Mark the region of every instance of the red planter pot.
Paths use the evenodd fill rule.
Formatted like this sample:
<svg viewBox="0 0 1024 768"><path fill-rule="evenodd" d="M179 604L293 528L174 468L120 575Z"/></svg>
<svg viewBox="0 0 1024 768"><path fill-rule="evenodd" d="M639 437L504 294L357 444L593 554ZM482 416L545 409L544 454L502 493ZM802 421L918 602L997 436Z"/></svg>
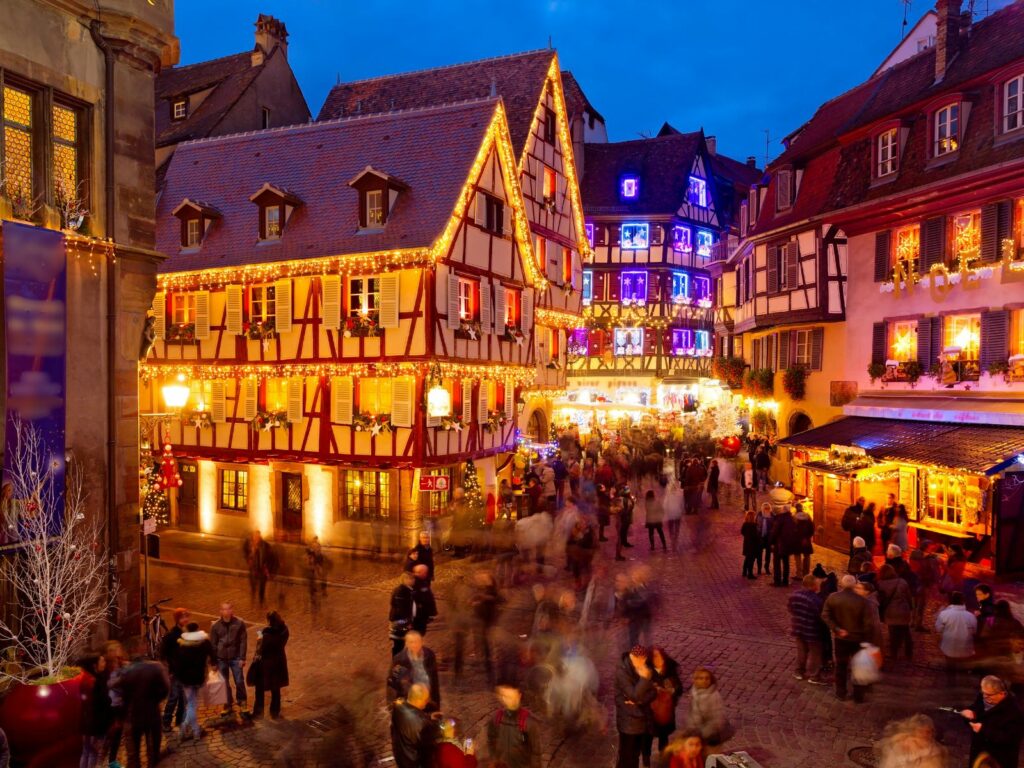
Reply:
<svg viewBox="0 0 1024 768"><path fill-rule="evenodd" d="M14 763L32 768L72 768L78 765L81 749L81 729L82 683L85 673L81 672L76 676L63 682L49 685L16 685L0 702L0 724L8 738Z"/></svg>

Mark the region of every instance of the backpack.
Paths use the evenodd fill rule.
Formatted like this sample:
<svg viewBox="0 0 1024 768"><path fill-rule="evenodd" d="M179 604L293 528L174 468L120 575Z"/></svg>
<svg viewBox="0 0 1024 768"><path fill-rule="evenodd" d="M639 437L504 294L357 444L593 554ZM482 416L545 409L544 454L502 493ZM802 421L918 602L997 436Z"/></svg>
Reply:
<svg viewBox="0 0 1024 768"><path fill-rule="evenodd" d="M530 713L526 708L522 707L518 710L517 723L517 727L521 735L523 742L526 743L527 737L527 721ZM505 711L503 708L496 711L494 718L494 723L496 727L500 727L503 723Z"/></svg>

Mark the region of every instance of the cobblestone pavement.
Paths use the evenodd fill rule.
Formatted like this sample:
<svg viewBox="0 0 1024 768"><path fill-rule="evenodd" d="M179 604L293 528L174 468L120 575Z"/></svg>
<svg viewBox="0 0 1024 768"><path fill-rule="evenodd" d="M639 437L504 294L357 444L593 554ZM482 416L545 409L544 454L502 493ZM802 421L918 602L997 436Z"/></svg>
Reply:
<svg viewBox="0 0 1024 768"><path fill-rule="evenodd" d="M830 689L796 681L785 603L790 590L769 588L770 579L741 580L740 514L733 508L710 514L710 547L697 554L690 545L694 531L685 528L679 554L649 553L642 525L634 524L630 562L614 563L609 542L596 564L595 621L590 622L588 646L601 674L601 701L608 715L608 729L569 737L550 724L545 727L546 766L614 766L615 738L611 688L613 669L625 644L621 626L604 620L614 574L642 562L652 567L665 603L654 629L655 640L680 662L685 680L698 663L713 667L736 735L728 744L728 751L744 749L768 768L871 765L847 757L864 755L887 721L921 711L934 715L955 755L966 755L966 735L957 718L934 710L941 705L965 705L972 697L971 689L946 690L934 634L915 634L916 660L886 675L863 706L836 700ZM207 736L200 742L169 741L166 766L392 766L384 688L388 659L386 620L389 595L400 567L394 562L339 558L330 576L332 586L318 615L311 614L307 590L300 579L278 581L268 587L267 606L279 609L292 629L288 652L292 686L284 690L283 719L246 723L236 718L222 719L216 711L201 713ZM167 536L164 557L198 562L203 570L164 562L151 567L151 594L189 607L202 620L212 619L221 600L231 600L254 634L263 614L251 601L247 580L237 572L237 541L172 533ZM453 681L448 662L453 644L444 620L446 598L454 582L484 564L441 557L435 586L441 617L430 629L426 643L439 654L444 711L457 718L478 742L495 702L474 656L460 685ZM499 647L509 655L532 621L532 597L527 583L508 591L499 631ZM821 551L814 560L840 565L836 555ZM551 570L556 581L566 582L560 564Z"/></svg>

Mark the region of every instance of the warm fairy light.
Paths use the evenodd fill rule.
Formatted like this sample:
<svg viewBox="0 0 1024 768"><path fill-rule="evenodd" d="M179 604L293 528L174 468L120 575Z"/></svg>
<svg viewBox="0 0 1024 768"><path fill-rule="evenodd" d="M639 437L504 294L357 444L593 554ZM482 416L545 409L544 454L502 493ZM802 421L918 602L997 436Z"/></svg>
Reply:
<svg viewBox="0 0 1024 768"><path fill-rule="evenodd" d="M534 312L535 324L553 328L574 329L580 326L580 316L574 313L543 307L535 307Z"/></svg>
<svg viewBox="0 0 1024 768"><path fill-rule="evenodd" d="M437 383L429 389L427 395L427 406L428 416L435 418L445 418L450 416L452 410L451 395L448 389L440 383Z"/></svg>
<svg viewBox="0 0 1024 768"><path fill-rule="evenodd" d="M964 257L968 258L977 257L980 252L980 214L977 210L959 215L953 216L955 253L959 257Z"/></svg>
<svg viewBox="0 0 1024 768"><path fill-rule="evenodd" d="M902 333L896 339L892 345L896 358L902 360L907 360L912 353L916 350L916 340L912 338L910 333Z"/></svg>
<svg viewBox="0 0 1024 768"><path fill-rule="evenodd" d="M963 350L969 350L976 349L980 340L979 334L969 327L963 327L957 334L954 340L955 346L959 347Z"/></svg>
<svg viewBox="0 0 1024 768"><path fill-rule="evenodd" d="M167 384L162 387L161 391L166 407L172 411L178 411L185 407L188 401L191 391L190 387L185 383L185 378L184 374L179 373L174 383Z"/></svg>

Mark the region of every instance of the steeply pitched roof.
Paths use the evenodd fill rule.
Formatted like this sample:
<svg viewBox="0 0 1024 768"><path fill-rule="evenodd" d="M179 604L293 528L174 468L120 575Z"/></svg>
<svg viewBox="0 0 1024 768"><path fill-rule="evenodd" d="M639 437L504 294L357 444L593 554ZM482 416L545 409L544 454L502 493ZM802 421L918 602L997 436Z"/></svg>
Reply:
<svg viewBox="0 0 1024 768"><path fill-rule="evenodd" d="M425 70L397 74L340 84L332 88L317 119L321 120L418 108L496 96L500 96L504 102L511 138L517 157L522 154L550 65L555 53L552 49L528 52Z"/></svg>
<svg viewBox="0 0 1024 768"><path fill-rule="evenodd" d="M581 116L585 110L595 119L603 122L604 118L592 105L576 79L569 70L561 70L563 91L567 112L570 117Z"/></svg>
<svg viewBox="0 0 1024 768"><path fill-rule="evenodd" d="M330 121L184 143L175 150L158 207L157 248L171 256L161 265L162 272L177 272L325 256L430 246L444 229L495 113L497 98L447 106ZM409 187L401 193L383 230L361 233L358 229L358 192L345 183L369 165L401 178ZM258 208L248 197L266 182L289 190L306 203L294 211L280 240L257 242ZM211 227L197 253L180 253L180 226L171 213L185 197L202 200L223 214Z"/></svg>
<svg viewBox="0 0 1024 768"><path fill-rule="evenodd" d="M711 156L711 164L713 173L717 176L729 181L738 186L748 187L759 182L763 176L763 170L725 155L719 153Z"/></svg>
<svg viewBox="0 0 1024 768"><path fill-rule="evenodd" d="M186 66L165 69L156 77L156 146L161 147L187 140L207 137L267 65L268 58L279 53L276 48L260 64L252 65L252 53L244 52L209 61ZM171 120L169 101L213 88L212 92L183 120Z"/></svg>
<svg viewBox="0 0 1024 768"><path fill-rule="evenodd" d="M585 143L585 174L581 184L581 193L586 214L673 214L678 210L684 198L690 171L702 141L702 135L700 131L691 133L678 133L655 137L614 143ZM626 173L636 173L640 178L639 196L636 201L625 203L619 199L619 179Z"/></svg>

